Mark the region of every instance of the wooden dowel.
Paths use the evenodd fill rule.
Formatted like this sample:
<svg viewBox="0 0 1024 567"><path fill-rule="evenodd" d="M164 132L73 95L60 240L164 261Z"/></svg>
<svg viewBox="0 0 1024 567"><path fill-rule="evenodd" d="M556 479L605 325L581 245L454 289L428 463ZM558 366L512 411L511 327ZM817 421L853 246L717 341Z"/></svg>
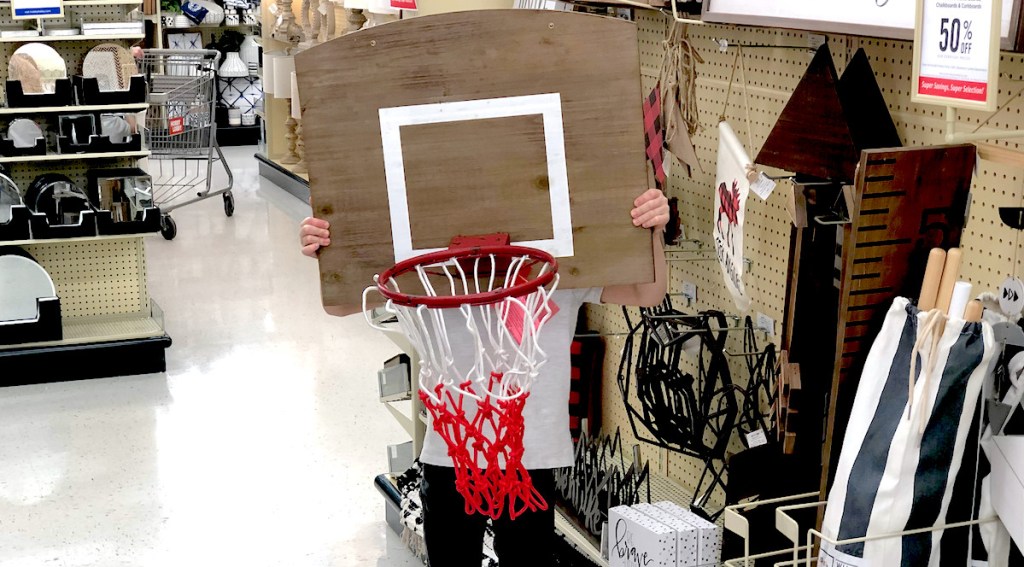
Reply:
<svg viewBox="0 0 1024 567"><path fill-rule="evenodd" d="M977 322L981 321L983 310L983 306L981 302L977 300L971 300L967 305L965 310L964 319L968 322Z"/></svg>
<svg viewBox="0 0 1024 567"><path fill-rule="evenodd" d="M918 306L921 311L929 311L935 307L938 290L946 258L946 252L939 248L934 248L930 251L919 298Z"/></svg>
<svg viewBox="0 0 1024 567"><path fill-rule="evenodd" d="M961 261L961 250L958 248L952 248L946 252L946 258L938 291L935 308L939 309L942 313L948 313L955 284L959 277L959 272Z"/></svg>

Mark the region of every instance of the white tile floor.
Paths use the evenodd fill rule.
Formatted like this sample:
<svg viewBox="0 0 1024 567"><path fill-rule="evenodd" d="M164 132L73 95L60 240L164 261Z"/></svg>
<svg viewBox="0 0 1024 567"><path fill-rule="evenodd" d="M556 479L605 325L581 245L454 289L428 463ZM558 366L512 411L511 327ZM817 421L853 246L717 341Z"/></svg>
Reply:
<svg viewBox="0 0 1024 567"><path fill-rule="evenodd" d="M150 293L166 312L166 328L173 340L166 374L105 379L0 389L0 567L23 567L388 566L420 565L384 523L383 499L372 486L372 478L386 468L385 445L409 439L376 398L375 369L398 350L383 337L368 329L361 317L331 318L320 309L316 262L299 255L296 225L310 210L303 203L258 176L252 148L228 148L228 158L235 174L236 214L226 219L220 197L176 210L178 237L169 243L158 236L147 238Z"/></svg>

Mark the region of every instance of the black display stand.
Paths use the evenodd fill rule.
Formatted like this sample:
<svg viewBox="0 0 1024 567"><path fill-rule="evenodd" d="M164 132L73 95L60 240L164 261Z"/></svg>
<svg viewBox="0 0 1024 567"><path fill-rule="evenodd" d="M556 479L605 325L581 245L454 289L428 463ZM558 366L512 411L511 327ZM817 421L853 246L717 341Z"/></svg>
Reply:
<svg viewBox="0 0 1024 567"><path fill-rule="evenodd" d="M129 88L125 90L109 91L100 91L97 78L87 78L75 75L73 81L80 105L111 105L145 103L147 94L147 85L144 75L133 75L130 79Z"/></svg>
<svg viewBox="0 0 1024 567"><path fill-rule="evenodd" d="M8 345L50 341L59 341L63 339L63 334L61 322L61 308L59 298L55 297L37 298L37 319L16 322L0 325L0 345Z"/></svg>
<svg viewBox="0 0 1024 567"><path fill-rule="evenodd" d="M45 214L35 213L31 215L31 234L33 239L56 239L86 237L93 237L98 235L97 228L97 214L93 211L81 211L79 218L79 222L75 224L57 225L51 225Z"/></svg>
<svg viewBox="0 0 1024 567"><path fill-rule="evenodd" d="M56 107L74 105L74 92L71 79L56 79L54 93L36 94L24 94L21 81L6 80L7 106L13 108Z"/></svg>
<svg viewBox="0 0 1024 567"><path fill-rule="evenodd" d="M34 146L28 148L15 146L14 141L6 138L0 138L0 155L7 157L36 156L41 155L46 155L46 142L45 138L41 137L36 139Z"/></svg>
<svg viewBox="0 0 1024 567"><path fill-rule="evenodd" d="M61 154L92 153L135 152L141 151L142 147L142 136L139 134L135 134L125 141L120 143L116 143L111 141L109 136L97 135L89 136L88 142L75 144L69 137L63 136L58 136L58 147Z"/></svg>
<svg viewBox="0 0 1024 567"><path fill-rule="evenodd" d="M0 224L0 242L5 241L29 240L30 236L30 219L33 215L27 207L21 205L11 207L11 219L6 223Z"/></svg>
<svg viewBox="0 0 1024 567"><path fill-rule="evenodd" d="M5 369L0 375L0 387L141 374L163 373L166 369L165 349L171 345L171 338L165 334L157 337L73 345L0 350L0 368Z"/></svg>
<svg viewBox="0 0 1024 567"><path fill-rule="evenodd" d="M135 220L129 221L113 222L111 211L101 210L95 215L99 234L104 236L113 235L122 235L152 233L160 232L161 227L160 223L161 217L160 209L155 207L140 211Z"/></svg>

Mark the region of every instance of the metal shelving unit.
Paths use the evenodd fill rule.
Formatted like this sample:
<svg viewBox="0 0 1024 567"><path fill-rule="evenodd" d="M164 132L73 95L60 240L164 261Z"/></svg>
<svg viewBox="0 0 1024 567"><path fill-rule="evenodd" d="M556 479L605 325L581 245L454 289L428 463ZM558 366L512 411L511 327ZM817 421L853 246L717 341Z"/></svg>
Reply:
<svg viewBox="0 0 1024 567"><path fill-rule="evenodd" d="M133 374L162 372L165 368L165 351L171 342L164 330L162 312L148 295L144 234L8 241L0 241L0 246L19 246L29 253L51 276L60 299L62 340L0 345L1 386ZM7 163L12 177L23 191L38 174L53 171L61 172L80 185L85 184L87 172L99 159L101 168L135 166L151 153L145 149L137 151L0 157L0 163ZM143 38L143 33L100 35L50 36L26 38L0 38L0 69L6 69L9 58L21 42L50 42L73 70L89 50L99 41L132 41ZM75 16L98 22L124 21L125 12L142 4L137 0L69 0L64 6L75 7ZM132 104L17 108L0 108L0 116L35 115L109 111L137 112L149 108L145 102ZM0 23L11 24L10 12L0 11Z"/></svg>
<svg viewBox="0 0 1024 567"><path fill-rule="evenodd" d="M57 42L84 41L104 41L137 40L142 39L146 36L143 32L138 34L119 34L97 35L44 36L22 37L0 37L0 43L31 43L40 42L44 43Z"/></svg>
<svg viewBox="0 0 1024 567"><path fill-rule="evenodd" d="M85 153L77 154L50 154L34 156L20 156L0 157L0 163L50 162L55 161L83 160L100 159L129 158L144 158L149 156L151 152L143 150L144 151L120 152Z"/></svg>

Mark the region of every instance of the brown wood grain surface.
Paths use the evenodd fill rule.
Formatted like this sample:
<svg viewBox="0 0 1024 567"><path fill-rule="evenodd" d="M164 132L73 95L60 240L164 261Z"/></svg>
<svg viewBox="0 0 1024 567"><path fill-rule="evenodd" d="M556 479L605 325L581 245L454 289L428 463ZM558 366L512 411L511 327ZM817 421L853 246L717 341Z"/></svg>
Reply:
<svg viewBox="0 0 1024 567"><path fill-rule="evenodd" d="M830 478L830 465L838 460L838 454L831 455L831 448L840 446L862 367L886 314L896 296L917 298L929 252L934 247L947 249L958 245L965 220L965 211L976 155L973 144L949 146L865 150L858 165L855 188L855 207L851 214L852 224L845 225L837 345L838 360L833 373L824 455L823 492Z"/></svg>
<svg viewBox="0 0 1024 567"><path fill-rule="evenodd" d="M838 90L839 81L829 49L826 43L818 50L771 131L755 160L759 164L771 166L797 173L825 179L852 179L857 157L854 141L844 111Z"/></svg>
<svg viewBox="0 0 1024 567"><path fill-rule="evenodd" d="M629 213L634 198L647 188L637 34L634 23L583 14L522 10L488 10L427 16L378 26L321 44L295 57L303 113L303 130L314 214L331 222L332 244L319 255L323 304L354 308L373 275L394 263L379 115L382 108L553 93L560 95L575 247L575 257L559 259L562 287L583 287L644 282L654 279L650 232L632 227ZM505 229L513 233L551 232L544 149L539 116L401 127L414 245L444 246L450 236Z"/></svg>

